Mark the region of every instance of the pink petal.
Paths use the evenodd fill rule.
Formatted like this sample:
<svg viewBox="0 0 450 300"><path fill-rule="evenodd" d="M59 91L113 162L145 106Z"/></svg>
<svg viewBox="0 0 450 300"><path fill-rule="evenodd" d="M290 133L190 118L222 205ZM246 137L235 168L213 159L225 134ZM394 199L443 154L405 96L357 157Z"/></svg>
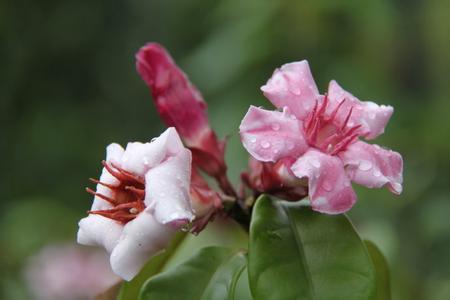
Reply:
<svg viewBox="0 0 450 300"><path fill-rule="evenodd" d="M193 221L194 215L191 206L190 194L189 193L190 187L191 165L191 154L189 150L185 149L174 156L169 158L157 166L148 171L145 176L146 186L145 204L152 210L155 218L159 223L164 224L171 223L176 224L178 223L173 221Z"/></svg>
<svg viewBox="0 0 450 300"><path fill-rule="evenodd" d="M402 191L402 184L403 178L402 174L403 170L403 161L401 155L398 153L390 150L384 149L376 145L369 144L361 141L358 141L348 147L346 151L339 153L346 167L347 173L352 180L352 181L370 188L379 188L385 185L395 194L400 194Z"/></svg>
<svg viewBox="0 0 450 300"><path fill-rule="evenodd" d="M196 219L206 216L211 215L215 211L222 207L222 202L220 197L218 193L211 188L205 180L199 173L196 168L192 168L190 192L191 196L191 204L196 216Z"/></svg>
<svg viewBox="0 0 450 300"><path fill-rule="evenodd" d="M382 134L393 112L393 107L384 105L377 105L376 103L369 101L362 101L343 89L336 81L332 80L329 85L328 90L328 96L329 102L328 112L334 111L334 110L345 98L345 101L340 108L336 116L338 123L343 124L351 108L353 108L351 116L347 125L351 127L358 125L362 126L361 131L366 139L373 139Z"/></svg>
<svg viewBox="0 0 450 300"><path fill-rule="evenodd" d="M103 246L110 253L116 245L122 232L123 225L113 220L97 215L92 214L82 219L79 223L79 229L77 235L77 239L78 243L85 245L99 246Z"/></svg>
<svg viewBox="0 0 450 300"><path fill-rule="evenodd" d="M241 123L240 128L241 139L244 146L250 154L258 160L267 162L270 161L275 162L284 157L297 157L307 149L307 144L304 136L301 122L297 120L294 116L290 115L286 112L270 111L251 106Z"/></svg>
<svg viewBox="0 0 450 300"><path fill-rule="evenodd" d="M313 108L317 99L320 97L319 92L315 83L307 61L303 60L304 61L290 63L283 65L280 69L276 69L271 77L265 85L261 87L261 89L266 97L278 108L288 107L298 119L303 120Z"/></svg>
<svg viewBox="0 0 450 300"><path fill-rule="evenodd" d="M350 181L344 170L344 165L338 157L325 154L316 150L309 150L295 162L292 168L293 173L299 178L308 178L309 196L311 203L313 209L320 212L330 214L339 214L347 211L353 206L356 201L356 196L351 186Z"/></svg>
<svg viewBox="0 0 450 300"><path fill-rule="evenodd" d="M176 231L172 230L169 226L165 226L156 221L152 215L146 211L138 215L135 219L127 223L125 226L119 242L112 252L110 259L111 267L116 274L128 281L137 275L141 269L150 258L165 248L170 241Z"/></svg>

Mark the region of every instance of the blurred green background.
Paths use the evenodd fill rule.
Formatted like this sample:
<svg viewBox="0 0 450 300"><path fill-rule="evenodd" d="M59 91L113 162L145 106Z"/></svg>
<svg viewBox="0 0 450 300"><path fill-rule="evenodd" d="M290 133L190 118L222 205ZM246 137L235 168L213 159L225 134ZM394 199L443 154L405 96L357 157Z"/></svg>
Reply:
<svg viewBox="0 0 450 300"><path fill-rule="evenodd" d="M325 91L328 80L335 79L359 98L395 106L395 113L386 131L376 142L401 152L405 161L404 194L397 198L385 190L357 189L359 201L350 214L361 234L375 241L387 256L391 268L394 299L450 299L450 96L450 1L429 0L361 1L291 1L223 0L95 1L89 0L41 1L5 0L0 2L0 112L1 130L0 151L2 158L0 216L0 299L29 299L22 278L22 269L28 257L50 242L74 240L78 221L90 206L92 198L83 191L90 178L99 174L106 145L111 142L146 141L159 134L164 128L154 108L147 88L135 72L134 53L147 41L157 41L165 45L203 94L208 103L211 122L221 137L231 135L227 155L230 177L235 181L246 165L247 154L238 141L237 127L250 104L271 107L258 89L281 64L308 58L321 92Z"/></svg>

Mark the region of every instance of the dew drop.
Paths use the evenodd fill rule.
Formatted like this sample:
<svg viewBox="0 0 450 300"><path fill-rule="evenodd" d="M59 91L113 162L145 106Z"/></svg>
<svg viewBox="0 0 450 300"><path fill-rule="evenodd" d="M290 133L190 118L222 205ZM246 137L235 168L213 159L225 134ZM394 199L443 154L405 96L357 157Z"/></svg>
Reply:
<svg viewBox="0 0 450 300"><path fill-rule="evenodd" d="M274 149L273 152L274 154L278 154L279 153L279 149Z"/></svg>
<svg viewBox="0 0 450 300"><path fill-rule="evenodd" d="M376 177L380 177L381 176L381 172L377 169L375 169L373 173L374 176Z"/></svg>
<svg viewBox="0 0 450 300"><path fill-rule="evenodd" d="M326 181L325 180L322 186L324 190L329 192L332 191L332 186L330 182Z"/></svg>
<svg viewBox="0 0 450 300"><path fill-rule="evenodd" d="M302 94L300 93L302 93L300 88L298 87L290 87L289 91L293 94L298 96Z"/></svg>
<svg viewBox="0 0 450 300"><path fill-rule="evenodd" d="M363 171L367 171L371 169L372 167L372 163L370 161L364 160L360 162L359 167L358 165L359 170Z"/></svg>
<svg viewBox="0 0 450 300"><path fill-rule="evenodd" d="M251 143L256 143L256 139L257 140L255 137L251 137L250 140Z"/></svg>
<svg viewBox="0 0 450 300"><path fill-rule="evenodd" d="M294 149L294 144L291 142L287 142L286 146L288 150L290 150Z"/></svg>
<svg viewBox="0 0 450 300"><path fill-rule="evenodd" d="M314 158L310 160L309 159L309 163L312 164L310 165L316 168L319 168L321 165L320 161Z"/></svg>
<svg viewBox="0 0 450 300"><path fill-rule="evenodd" d="M278 131L280 128L280 124L276 123L273 123L271 126L271 127L274 131Z"/></svg>
<svg viewBox="0 0 450 300"><path fill-rule="evenodd" d="M370 112L372 113L369 113L369 118L373 120L373 118L374 120L376 116L374 112Z"/></svg>
<svg viewBox="0 0 450 300"><path fill-rule="evenodd" d="M270 148L271 144L269 143L271 142L265 141L261 143L261 147L265 149L266 149Z"/></svg>

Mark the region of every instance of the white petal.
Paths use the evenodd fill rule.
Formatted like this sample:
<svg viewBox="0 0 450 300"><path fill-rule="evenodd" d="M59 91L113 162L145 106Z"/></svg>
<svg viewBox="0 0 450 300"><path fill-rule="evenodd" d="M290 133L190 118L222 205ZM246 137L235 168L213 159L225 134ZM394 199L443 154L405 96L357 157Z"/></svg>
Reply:
<svg viewBox="0 0 450 300"><path fill-rule="evenodd" d="M138 215L135 219L126 224L119 242L112 252L110 259L111 267L116 274L129 281L136 275L150 258L158 252L166 247L175 232L167 226L162 225L156 221L150 213L144 211Z"/></svg>
<svg viewBox="0 0 450 300"><path fill-rule="evenodd" d="M191 221L194 217L191 206L190 195L189 191L190 187L191 165L191 154L189 150L185 149L176 156L170 158L166 161L152 169L146 175L146 197L145 201L146 205L154 211L154 215L157 221L164 224L177 220L186 220Z"/></svg>
<svg viewBox="0 0 450 300"><path fill-rule="evenodd" d="M176 154L184 148L180 138L175 129L173 127L169 128L157 138L155 138L151 143L142 143L138 142L128 143L122 159L121 167L134 174L144 177L147 171L160 163L169 156Z"/></svg>
<svg viewBox="0 0 450 300"><path fill-rule="evenodd" d="M95 245L102 246L109 252L111 252L115 246L116 246L123 229L123 225L113 220L97 215L92 215L92 214L87 217L83 218L79 223L79 228L77 238L78 243L85 245Z"/></svg>

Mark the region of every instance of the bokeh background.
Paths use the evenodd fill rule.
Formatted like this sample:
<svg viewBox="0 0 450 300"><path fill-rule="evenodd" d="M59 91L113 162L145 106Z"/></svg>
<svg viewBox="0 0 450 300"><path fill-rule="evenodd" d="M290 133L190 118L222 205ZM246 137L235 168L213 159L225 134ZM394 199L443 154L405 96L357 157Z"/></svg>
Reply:
<svg viewBox="0 0 450 300"><path fill-rule="evenodd" d="M246 165L247 154L239 143L237 127L250 104L271 107L259 90L275 68L286 62L308 59L320 90L325 91L329 79L337 79L342 86L360 98L394 106L396 111L385 133L377 142L402 153L405 161L405 188L402 196L396 197L384 190L358 189L359 201L350 214L361 234L377 243L387 257L391 268L394 299L450 299L450 32L450 1L430 0L333 1L329 0L307 1L210 0L108 1L77 0L55 1L4 0L0 2L0 119L1 123L0 226L0 299L32 299L23 280L23 269L29 257L49 243L75 240L77 222L90 206L91 197L83 191L90 177L98 176L106 145L111 142L146 141L160 133L164 128L157 115L147 88L135 72L134 53L147 41L157 41L165 45L203 94L208 103L211 122L221 137L230 136L227 154L230 177L235 181Z"/></svg>

